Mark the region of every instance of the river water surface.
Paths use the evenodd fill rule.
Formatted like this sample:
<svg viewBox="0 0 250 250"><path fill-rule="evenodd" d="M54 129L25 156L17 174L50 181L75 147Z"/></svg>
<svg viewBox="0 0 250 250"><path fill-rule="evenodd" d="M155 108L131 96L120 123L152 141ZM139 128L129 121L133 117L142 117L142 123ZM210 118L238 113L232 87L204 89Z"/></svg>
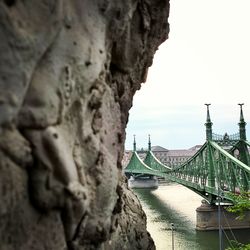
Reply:
<svg viewBox="0 0 250 250"><path fill-rule="evenodd" d="M147 228L155 242L156 248L158 250L172 250L172 238L174 241L174 250L215 250L219 249L219 236L218 231L213 231L201 232L195 230L196 220L196 208L200 206L201 204L202 197L182 186L174 183L167 183L169 184L160 185L158 189L155 190L139 189L134 190L140 200L147 217ZM243 230L234 230L232 231L228 230L223 233L222 244L224 248L230 245L228 239L233 240L235 239L240 242L245 243L250 243L250 229L245 229ZM171 230L171 223L174 223L174 231Z"/></svg>

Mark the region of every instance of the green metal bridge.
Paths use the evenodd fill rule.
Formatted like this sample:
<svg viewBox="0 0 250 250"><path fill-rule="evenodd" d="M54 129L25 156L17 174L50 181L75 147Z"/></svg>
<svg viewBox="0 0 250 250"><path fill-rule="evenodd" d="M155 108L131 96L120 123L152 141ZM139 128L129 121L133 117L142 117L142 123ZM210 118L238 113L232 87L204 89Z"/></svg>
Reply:
<svg viewBox="0 0 250 250"><path fill-rule="evenodd" d="M133 153L129 162L125 169L125 174L129 176L131 175L136 178L140 178L140 176L151 175L165 178L183 185L205 198L209 203L214 204L216 203L218 197L222 197L225 202L233 203L232 193L239 193L250 190L250 157L249 152L250 144L246 138L246 123L243 116L242 104L240 104L240 112L239 133L232 135L219 135L212 133L212 123L210 118L209 107L210 104L205 104L207 107L207 119L205 124L206 128L206 141L202 147L192 157L182 164L174 168L170 168L162 163L156 158L151 150L151 142L149 136L148 149L144 160L143 162L136 151L136 143L134 137L134 142Z"/></svg>

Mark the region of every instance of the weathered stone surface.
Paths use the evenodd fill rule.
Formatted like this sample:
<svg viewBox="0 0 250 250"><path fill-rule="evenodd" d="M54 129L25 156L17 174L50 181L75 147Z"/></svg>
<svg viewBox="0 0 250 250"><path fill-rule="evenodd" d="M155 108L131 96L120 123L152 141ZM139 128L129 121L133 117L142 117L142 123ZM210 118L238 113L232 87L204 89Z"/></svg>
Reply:
<svg viewBox="0 0 250 250"><path fill-rule="evenodd" d="M154 249L153 241L146 231L146 218L137 199L128 188L122 176L121 161L125 136L125 129L134 93L146 79L147 69L152 63L153 55L160 44L168 37L168 20L169 0L130 0L126 1L90 0L44 0L38 1L0 0L0 185L0 250L59 249Z"/></svg>

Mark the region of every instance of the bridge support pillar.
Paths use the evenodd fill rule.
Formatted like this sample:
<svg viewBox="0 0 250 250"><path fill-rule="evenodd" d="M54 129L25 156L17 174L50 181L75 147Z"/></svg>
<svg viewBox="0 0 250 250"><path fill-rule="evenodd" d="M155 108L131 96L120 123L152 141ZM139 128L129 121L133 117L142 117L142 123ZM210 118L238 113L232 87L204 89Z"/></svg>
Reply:
<svg viewBox="0 0 250 250"><path fill-rule="evenodd" d="M208 204L204 199L201 206L196 209L196 230L201 231L218 230L219 228L218 206ZM250 212L247 212L243 220L240 220L236 219L237 215L229 212L224 209L222 205L221 207L221 225L223 229L239 229L250 228Z"/></svg>

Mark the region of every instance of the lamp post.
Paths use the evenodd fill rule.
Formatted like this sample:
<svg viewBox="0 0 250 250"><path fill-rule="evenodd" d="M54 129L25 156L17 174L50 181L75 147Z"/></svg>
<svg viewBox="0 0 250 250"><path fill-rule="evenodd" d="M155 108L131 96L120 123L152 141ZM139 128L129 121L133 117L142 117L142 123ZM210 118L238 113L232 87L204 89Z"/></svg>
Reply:
<svg viewBox="0 0 250 250"><path fill-rule="evenodd" d="M219 187L218 188L218 198L217 196L218 204L218 218L219 234L219 250L223 250L224 249L223 242L223 234L222 230L221 217L221 202L223 202L224 193L221 191Z"/></svg>
<svg viewBox="0 0 250 250"><path fill-rule="evenodd" d="M172 238L172 250L174 250L174 225L172 222L171 224Z"/></svg>

